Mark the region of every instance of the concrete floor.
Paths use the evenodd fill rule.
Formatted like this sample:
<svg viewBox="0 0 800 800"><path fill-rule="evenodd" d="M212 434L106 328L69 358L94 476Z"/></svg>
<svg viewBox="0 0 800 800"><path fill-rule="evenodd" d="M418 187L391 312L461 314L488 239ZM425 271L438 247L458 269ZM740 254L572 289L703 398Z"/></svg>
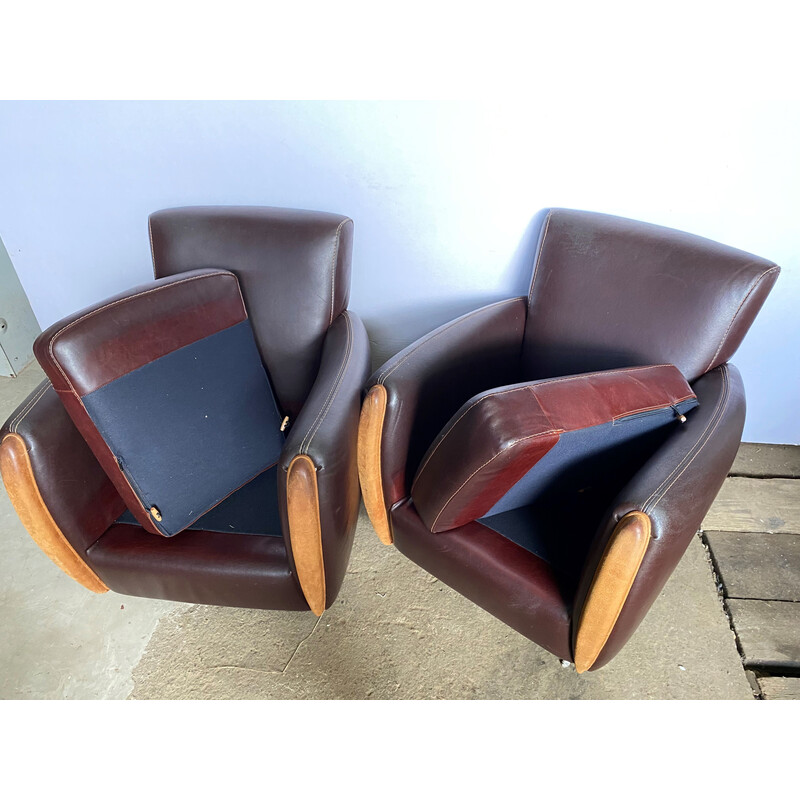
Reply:
<svg viewBox="0 0 800 800"><path fill-rule="evenodd" d="M318 620L309 613L269 612L190 605L107 594L94 596L68 578L41 553L20 524L4 491L0 495L0 698L375 698L507 698L511 699L672 698L753 699L702 542L696 538L644 622L618 657L602 670L582 676L418 568L393 548L381 545L362 513L348 575L336 604ZM4 419L43 377L35 364L16 379L0 379L0 418Z"/></svg>

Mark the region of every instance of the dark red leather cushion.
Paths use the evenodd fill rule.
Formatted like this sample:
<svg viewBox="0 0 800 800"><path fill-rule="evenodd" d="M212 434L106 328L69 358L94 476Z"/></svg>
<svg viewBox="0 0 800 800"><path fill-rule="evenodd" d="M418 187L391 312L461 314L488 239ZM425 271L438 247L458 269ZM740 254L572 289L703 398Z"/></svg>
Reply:
<svg viewBox="0 0 800 800"><path fill-rule="evenodd" d="M549 481L557 480L559 468L580 458L582 447L593 452L617 445L677 419L696 404L696 397L681 373L671 364L615 370L511 385L484 392L470 399L451 419L428 450L415 477L411 493L417 512L432 532L447 531L490 514L496 514L530 502L530 492L536 490L526 476L531 475L535 484L537 471ZM552 450L547 469L536 465Z"/></svg>

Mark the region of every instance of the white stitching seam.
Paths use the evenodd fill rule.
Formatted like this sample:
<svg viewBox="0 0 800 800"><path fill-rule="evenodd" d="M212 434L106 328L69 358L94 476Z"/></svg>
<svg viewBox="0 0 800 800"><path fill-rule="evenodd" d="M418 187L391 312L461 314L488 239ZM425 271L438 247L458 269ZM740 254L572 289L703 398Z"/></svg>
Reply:
<svg viewBox="0 0 800 800"><path fill-rule="evenodd" d="M552 429L525 437L522 437L512 442L481 465L459 486L442 507L431 525L431 531L435 527L439 518L446 508L455 497L473 477L492 461L498 457L504 454L521 442L553 434L561 434L561 430Z"/></svg>
<svg viewBox="0 0 800 800"><path fill-rule="evenodd" d="M376 383L381 384L397 369L401 366L423 346L460 323L465 321L477 314L484 312L488 309L493 309L506 304L514 302L518 302L524 298L516 297L485 306L468 313L448 323L428 334L416 342L411 351L404 356L399 362L385 371L377 378Z"/></svg>
<svg viewBox="0 0 800 800"><path fill-rule="evenodd" d="M420 467L412 484L411 492L438 448L466 414L485 400L506 394L529 389L535 395L535 387L527 385L513 389L510 389L484 396L465 409L459 416L426 458ZM629 373L629 372L664 368L672 365L654 365L650 366L637 367L587 373L581 375L537 381L535 386L578 380L595 375ZM648 408L644 408L626 412L622 415L612 417L612 421L645 411L665 407L663 406L653 406ZM695 396L694 393L675 401L673 405Z"/></svg>
<svg viewBox="0 0 800 800"><path fill-rule="evenodd" d="M16 416L9 425L9 433L16 433L21 422L34 407L44 395L51 385L49 381L46 381L44 385L31 397L28 399L28 403L26 405Z"/></svg>
<svg viewBox="0 0 800 800"><path fill-rule="evenodd" d="M736 311L731 319L716 351L703 372L708 372L721 351L727 340L729 334L737 318L748 299L765 277L776 270L780 270L780 266L776 265L761 274L754 282L740 303Z"/></svg>
<svg viewBox="0 0 800 800"><path fill-rule="evenodd" d="M729 382L727 365L722 365L723 392L712 416L703 432L695 444L673 470L651 494L642 506L642 510L649 515L657 507L668 491L672 487L710 440L724 414L729 396Z"/></svg>
<svg viewBox="0 0 800 800"><path fill-rule="evenodd" d="M545 242L553 212L549 211L547 216L544 231L537 255L536 263L535 266L528 295L528 305L530 306L532 300L533 292L538 271Z"/></svg>
<svg viewBox="0 0 800 800"><path fill-rule="evenodd" d="M418 470L417 475L412 483L411 492L413 493L414 488L423 471L430 461L439 447L467 413L477 407L484 400L506 394L529 390L532 387L526 386L522 386L514 389L510 389L488 395L478 400L467 408L453 423L441 439L426 458Z"/></svg>
<svg viewBox="0 0 800 800"><path fill-rule="evenodd" d="M148 229L150 244L152 265L152 269L154 278L157 278L156 265L155 253L153 240L152 225L151 217L148 217Z"/></svg>
<svg viewBox="0 0 800 800"><path fill-rule="evenodd" d="M335 245L333 254L333 258L331 268L331 305L329 325L333 324L334 312L335 282L336 270L340 245L341 230L346 223L350 221L349 218L342 221L337 228L336 233Z"/></svg>
<svg viewBox="0 0 800 800"><path fill-rule="evenodd" d="M336 379L330 390L325 402L321 408L314 422L302 442L298 450L298 454L303 454L307 455L314 437L319 429L322 425L327 414L331 407L340 387L351 358L353 338L352 331L352 325L349 314L346 310L343 314L346 320L348 336L345 356Z"/></svg>
<svg viewBox="0 0 800 800"><path fill-rule="evenodd" d="M74 320L55 334L51 340L48 347L51 360L56 365L73 394L80 399L71 382L54 355L53 350L56 341L59 337L73 326L99 313L118 305L148 294L157 292L183 283L215 277L228 277L236 279L235 274L213 273L190 277L128 296L96 309Z"/></svg>

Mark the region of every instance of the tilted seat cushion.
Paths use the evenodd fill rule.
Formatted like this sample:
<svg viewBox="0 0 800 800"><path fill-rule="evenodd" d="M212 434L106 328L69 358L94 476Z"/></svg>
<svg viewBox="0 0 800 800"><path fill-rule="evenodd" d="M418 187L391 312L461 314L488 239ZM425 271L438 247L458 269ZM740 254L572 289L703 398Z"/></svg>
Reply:
<svg viewBox="0 0 800 800"><path fill-rule="evenodd" d="M572 466L591 456L602 465L604 452L609 454L605 468L614 469L613 450L679 419L698 404L694 393L678 369L670 364L614 370L522 383L486 391L470 399L450 420L428 450L412 483L411 497L420 516L431 532L440 532L528 505L540 493L548 490L569 475Z"/></svg>
<svg viewBox="0 0 800 800"><path fill-rule="evenodd" d="M282 448L281 417L255 343L236 275L227 271L203 269L156 281L65 319L40 335L33 350L71 417L138 522L150 532L169 537L184 530L235 491L277 463Z"/></svg>

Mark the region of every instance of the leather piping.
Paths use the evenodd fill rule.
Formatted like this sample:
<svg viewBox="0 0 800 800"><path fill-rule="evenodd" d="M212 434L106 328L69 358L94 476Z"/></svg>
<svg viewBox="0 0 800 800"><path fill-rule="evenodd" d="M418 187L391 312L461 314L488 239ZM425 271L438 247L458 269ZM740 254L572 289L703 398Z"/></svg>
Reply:
<svg viewBox="0 0 800 800"><path fill-rule="evenodd" d="M237 281L240 298L242 297L237 277L232 273L216 272L212 274L205 274L182 279L168 284L152 288L124 297L95 309L77 318L55 333L48 345L48 349L51 361L55 364L71 392L80 400L79 396L72 383L54 354L54 345L59 337L75 325L97 314L108 310L118 305L123 304L137 298L185 283L208 278L230 277ZM243 320L247 318L246 308ZM242 298L243 308L244 303Z"/></svg>
<svg viewBox="0 0 800 800"><path fill-rule="evenodd" d="M350 218L345 218L338 226L335 235L335 242L331 267L331 305L329 322L329 326L333 323L335 302L335 281L338 262L338 257L340 246L341 231L347 222L352 222Z"/></svg>
<svg viewBox="0 0 800 800"><path fill-rule="evenodd" d="M530 307L533 297L533 293L540 264L542 254L553 212L551 209L547 215L543 231L540 242L538 244L536 261L528 294L528 306Z"/></svg>
<svg viewBox="0 0 800 800"><path fill-rule="evenodd" d="M717 349L703 372L709 372L720 353L727 342L729 334L737 318L751 295L756 289L764 278L771 273L776 271L780 272L780 267L774 264L772 267L764 271L754 282L740 303L729 323ZM750 264L745 266L751 266Z"/></svg>
<svg viewBox="0 0 800 800"><path fill-rule="evenodd" d="M651 538L652 526L650 517L638 510L624 515L612 532L596 571L582 610L575 643L575 664L578 674L591 669L605 646L624 606L637 575Z"/></svg>
<svg viewBox="0 0 800 800"><path fill-rule="evenodd" d="M349 312L345 310L342 312L347 324L347 342L345 350L345 355L336 378L332 385L325 402L318 413L314 422L305 435L299 447L299 454L307 454L315 435L322 425L339 391L351 359L353 342L353 330Z"/></svg>
<svg viewBox="0 0 800 800"><path fill-rule="evenodd" d="M376 384L369 389L361 411L358 433L357 455L359 479L365 507L370 520L380 541L387 545L393 544L393 535L389 516L386 508L382 480L381 460L383 428L387 404L387 391L384 385Z"/></svg>
<svg viewBox="0 0 800 800"><path fill-rule="evenodd" d="M684 458L651 494L642 506L643 513L651 514L669 490L701 451L711 438L724 414L730 394L729 370L725 364L720 366L723 383L723 390L714 413L697 441Z"/></svg>
<svg viewBox="0 0 800 800"><path fill-rule="evenodd" d="M64 535L53 518L40 492L36 482L27 448L23 438L17 433L9 433L0 443L0 473L12 504L28 533L40 548L64 573L89 590L96 593L108 592L108 588L87 565Z"/></svg>
<svg viewBox="0 0 800 800"><path fill-rule="evenodd" d="M453 423L450 428L427 456L419 468L411 488L412 494L417 481L439 447L454 429L464 416L485 400L510 393L526 391L532 391L534 387L527 385L492 393L470 403ZM608 375L663 368L673 366L666 364L617 369L615 370L597 371L580 375L537 381L536 386L579 380L595 375ZM624 414L613 417L611 421L656 408L668 407L666 403L662 405L628 411ZM671 399L674 404L697 396L693 393L679 399Z"/></svg>
<svg viewBox="0 0 800 800"><path fill-rule="evenodd" d="M542 432L519 438L506 445L498 452L473 471L451 495L439 510L431 525L431 532L435 529L439 518L459 492L461 492L470 480L489 464L497 458L504 455L518 444L545 436L555 435L559 435L564 432L563 429L551 429Z"/></svg>
<svg viewBox="0 0 800 800"><path fill-rule="evenodd" d="M489 305L483 306L443 325L412 344L410 352L406 353L396 364L392 365L390 360L388 368L383 371L378 377L376 383L383 384L390 375L417 352L420 348L431 341L435 338L461 323L470 319L476 315L496 308L502 305L514 302L518 302L523 298L520 296L496 302Z"/></svg>
<svg viewBox="0 0 800 800"><path fill-rule="evenodd" d="M322 615L326 604L326 589L318 489L315 464L306 454L294 456L288 468L286 490L290 542L298 580L310 609L318 617Z"/></svg>

